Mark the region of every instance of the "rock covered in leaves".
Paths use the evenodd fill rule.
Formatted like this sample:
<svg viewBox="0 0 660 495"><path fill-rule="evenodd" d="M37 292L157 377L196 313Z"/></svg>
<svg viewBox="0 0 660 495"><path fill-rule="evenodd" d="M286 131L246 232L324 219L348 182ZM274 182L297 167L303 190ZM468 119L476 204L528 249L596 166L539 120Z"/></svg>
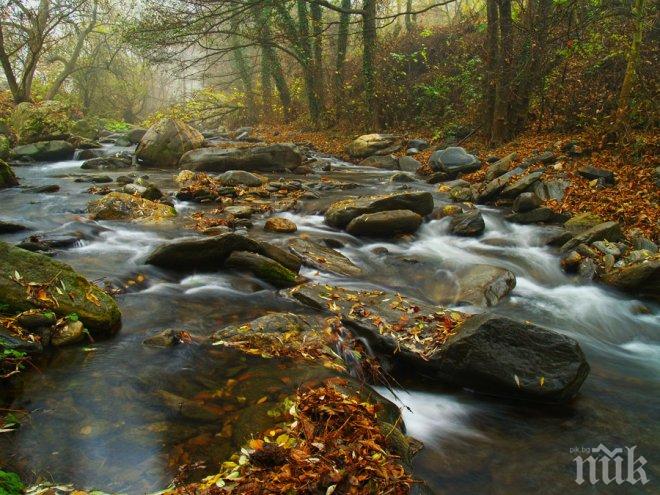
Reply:
<svg viewBox="0 0 660 495"><path fill-rule="evenodd" d="M141 139L135 153L138 162L145 166L164 168L176 168L183 154L202 146L204 139L201 133L183 122L173 119L163 119L150 127Z"/></svg>
<svg viewBox="0 0 660 495"><path fill-rule="evenodd" d="M91 202L88 206L88 210L94 220L134 220L148 223L157 222L175 217L177 212L173 207L165 204L155 202L135 195L122 192L112 192L99 199Z"/></svg>
<svg viewBox="0 0 660 495"><path fill-rule="evenodd" d="M472 316L428 305L420 301L384 291L356 291L325 285L305 284L290 290L288 294L299 301L318 310L325 310L335 314L357 335L366 339L383 364L400 371L428 374L446 382L489 394L549 402L560 402L573 398L590 370L578 343L573 339L540 327L489 314Z"/></svg>
<svg viewBox="0 0 660 495"><path fill-rule="evenodd" d="M294 233L297 229L297 225L292 221L288 219L280 217L274 217L267 219L264 225L264 230L271 232L284 233Z"/></svg>
<svg viewBox="0 0 660 495"><path fill-rule="evenodd" d="M344 228L355 218L361 215L365 214L396 210L409 210L422 216L429 214L433 211L434 204L432 195L427 192L406 192L404 193L397 193L375 196L369 196L354 198L350 198L334 203L326 210L325 219L329 225L340 228Z"/></svg>
<svg viewBox="0 0 660 495"><path fill-rule="evenodd" d="M74 271L70 266L43 255L34 253L0 242L0 303L6 304L11 311L18 312L36 308L47 309L62 317L75 312L86 328L97 334L112 333L118 330L121 324L121 316L115 301L98 287Z"/></svg>

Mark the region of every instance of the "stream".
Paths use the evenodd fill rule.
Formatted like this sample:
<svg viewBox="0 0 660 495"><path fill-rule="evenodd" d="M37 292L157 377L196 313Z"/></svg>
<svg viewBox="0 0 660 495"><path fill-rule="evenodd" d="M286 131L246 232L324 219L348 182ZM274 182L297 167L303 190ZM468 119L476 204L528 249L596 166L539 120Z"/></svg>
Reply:
<svg viewBox="0 0 660 495"><path fill-rule="evenodd" d="M382 387L377 390L401 406L408 434L426 444L414 462L415 474L439 494L516 493L652 493L660 473L660 308L593 284L578 283L562 273L556 253L544 246L549 231L542 227L507 223L497 209L482 207L487 231L480 238L464 238L448 235L448 218L426 222L411 241L385 242L359 239L324 225L321 212L329 203L348 195L381 194L402 186L388 181L393 172L362 168L334 160L332 178L358 184L353 190L321 192L321 199L304 200L296 211L280 214L299 225L295 234L271 234L262 229L265 218L254 217L250 235L279 242L305 233L312 239L336 238L345 245L339 250L365 271L366 277L351 281L303 267L301 274L313 280L348 287L382 287L443 305L458 291L457 269L479 263L504 267L515 273L518 283L510 296L492 308L494 312L554 329L579 340L592 370L575 401L560 406L537 406L496 399L408 379L396 385L395 394ZM14 243L35 232L63 234L81 230L85 237L71 248L61 250L56 256L90 279L121 285L135 280L117 299L122 313L123 329L112 339L49 351L0 395L12 409L27 409L31 414L15 432L0 434L0 467L18 471L27 480L39 478L114 493L144 494L165 488L177 474L180 464L202 462L211 470L236 450L231 433L250 419L239 401L220 396L215 403L221 422L186 419L163 407L160 390L192 399L238 381L232 393L248 405L263 396L274 403L293 391L305 378L308 365L245 356L237 351L193 343L166 349L144 347L142 340L164 329L179 329L204 338L225 324L248 321L271 311L308 312L302 307L280 297L264 282L232 272L177 275L143 264L146 254L165 241L192 235L190 213L210 206L175 201L178 216L173 222L151 225L116 222L91 222L85 217L91 183L73 180L100 172L80 170L81 160L14 167L22 186L60 185L58 193L38 194L15 188L0 191L0 219L26 225L31 231L1 236L1 240ZM575 448L594 447L602 443L609 448L637 446L636 453L648 461L644 469L651 482L644 486L576 485ZM164 191L176 191L172 171L138 170ZM433 186L415 181L410 189L432 191L437 201L448 199ZM134 171L101 172L114 178ZM129 148L105 147L108 154Z"/></svg>

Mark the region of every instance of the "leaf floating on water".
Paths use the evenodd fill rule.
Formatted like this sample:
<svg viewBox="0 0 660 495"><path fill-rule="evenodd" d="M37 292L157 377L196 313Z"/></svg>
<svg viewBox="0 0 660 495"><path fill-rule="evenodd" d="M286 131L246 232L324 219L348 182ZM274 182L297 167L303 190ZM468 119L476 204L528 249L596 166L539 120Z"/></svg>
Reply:
<svg viewBox="0 0 660 495"><path fill-rule="evenodd" d="M518 376L514 374L514 378L515 382L519 389L521 387L520 380Z"/></svg>
<svg viewBox="0 0 660 495"><path fill-rule="evenodd" d="M542 376L539 381L540 382L540 386L543 387L545 382L545 378Z"/></svg>

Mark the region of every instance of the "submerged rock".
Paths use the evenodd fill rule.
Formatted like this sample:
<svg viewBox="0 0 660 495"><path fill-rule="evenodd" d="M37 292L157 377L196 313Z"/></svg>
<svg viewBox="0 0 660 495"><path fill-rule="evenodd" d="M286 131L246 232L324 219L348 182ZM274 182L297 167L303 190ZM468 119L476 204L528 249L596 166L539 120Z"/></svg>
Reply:
<svg viewBox="0 0 660 495"><path fill-rule="evenodd" d="M236 170L253 172L258 171L265 172L296 168L302 164L302 156L297 147L291 144L272 144L274 145L246 148L207 148L191 151L182 156L180 163L180 168L196 171L221 172Z"/></svg>
<svg viewBox="0 0 660 495"><path fill-rule="evenodd" d="M136 159L145 166L167 168L175 168L178 164L181 157L187 152L202 146L204 139L201 133L181 121L170 119L163 119L150 127L141 139L136 151Z"/></svg>
<svg viewBox="0 0 660 495"><path fill-rule="evenodd" d="M396 210L410 210L422 216L429 214L433 211L433 198L431 194L427 192L407 192L405 193L398 193L376 196L370 196L355 198L349 198L332 204L327 210L325 214L325 220L329 225L340 228L344 228L355 218L364 214Z"/></svg>
<svg viewBox="0 0 660 495"><path fill-rule="evenodd" d="M380 212L363 214L353 219L346 227L347 232L356 236L391 237L402 234L411 234L417 231L421 225L422 221L422 217L418 214L409 210L391 210Z"/></svg>
<svg viewBox="0 0 660 495"><path fill-rule="evenodd" d="M362 275L362 269L351 262L347 257L335 250L329 247L325 247L313 241L299 238L289 240L288 247L292 252L303 260L303 264L322 271L334 273L346 277L358 277Z"/></svg>
<svg viewBox="0 0 660 495"><path fill-rule="evenodd" d="M550 330L491 314L467 315L428 305L418 300L383 291L354 291L335 287L305 284L288 291L289 295L306 305L336 314L356 335L367 339L371 347L386 368L408 375L433 377L438 380L487 394L546 402L561 402L572 398L578 391L590 369L578 343L572 339Z"/></svg>
<svg viewBox="0 0 660 495"><path fill-rule="evenodd" d="M99 199L89 203L88 210L92 219L99 220L135 220L145 222L156 222L171 218L176 216L176 210L171 206L159 203L130 194L119 192L112 192Z"/></svg>
<svg viewBox="0 0 660 495"><path fill-rule="evenodd" d="M115 301L98 287L74 271L70 266L43 255L34 253L0 242L0 303L6 304L11 311L18 312L36 308L47 309L60 316L76 313L84 326L94 333L111 333L117 331L121 324L121 316Z"/></svg>
<svg viewBox="0 0 660 495"><path fill-rule="evenodd" d="M66 141L60 140L42 141L16 147L11 150L11 155L18 159L25 159L37 161L49 161L68 160L72 158L74 153L74 147Z"/></svg>

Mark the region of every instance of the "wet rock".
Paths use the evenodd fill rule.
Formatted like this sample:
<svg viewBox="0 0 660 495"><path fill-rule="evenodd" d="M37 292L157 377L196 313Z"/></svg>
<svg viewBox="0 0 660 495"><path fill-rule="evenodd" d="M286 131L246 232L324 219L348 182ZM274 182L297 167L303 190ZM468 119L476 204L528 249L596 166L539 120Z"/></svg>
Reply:
<svg viewBox="0 0 660 495"><path fill-rule="evenodd" d="M219 415L211 410L204 407L202 403L197 401L191 400L164 390L160 390L155 393L163 402L166 408L170 410L175 416L180 416L192 420L206 422L217 422L219 419Z"/></svg>
<svg viewBox="0 0 660 495"><path fill-rule="evenodd" d="M513 204L513 211L517 213L525 213L535 209L541 206L541 201L535 193L531 192L526 192L519 195L515 200Z"/></svg>
<svg viewBox="0 0 660 495"><path fill-rule="evenodd" d="M224 212L230 214L239 219L243 219L251 217L254 212L253 208L249 206L245 205L237 205L233 206L229 206L224 209Z"/></svg>
<svg viewBox="0 0 660 495"><path fill-rule="evenodd" d="M22 225L10 222L0 221L0 234L7 234L19 232L29 229Z"/></svg>
<svg viewBox="0 0 660 495"><path fill-rule="evenodd" d="M366 135L363 135L354 140L348 147L348 154L353 158L365 158L375 154L380 151L399 146L400 148L400 141L398 137L390 134L370 134Z"/></svg>
<svg viewBox="0 0 660 495"><path fill-rule="evenodd" d="M615 179L614 174L612 171L604 169L591 166L585 166L577 170L578 174L583 177L589 180L598 180L603 182L604 184L613 185L615 184Z"/></svg>
<svg viewBox="0 0 660 495"><path fill-rule="evenodd" d="M81 165L81 169L90 170L120 170L130 168L132 165L131 160L124 157L118 157L100 157L87 160Z"/></svg>
<svg viewBox="0 0 660 495"><path fill-rule="evenodd" d="M217 179L220 183L226 186L234 186L241 185L249 187L258 187L262 185L266 182L266 178L241 170L230 170L218 176Z"/></svg>
<svg viewBox="0 0 660 495"><path fill-rule="evenodd" d="M11 154L14 158L21 159L25 159L37 161L50 161L67 160L72 158L74 153L74 147L66 141L60 140L42 141L24 145L18 146L12 149Z"/></svg>
<svg viewBox="0 0 660 495"><path fill-rule="evenodd" d="M595 279L597 275L597 266L595 262L592 258L583 258L579 264L577 272L580 278L585 281L591 281Z"/></svg>
<svg viewBox="0 0 660 495"><path fill-rule="evenodd" d="M23 191L25 193L38 193L36 194L45 193L52 193L60 191L60 186L56 184L51 184L49 185L40 186L36 187L28 188Z"/></svg>
<svg viewBox="0 0 660 495"><path fill-rule="evenodd" d="M472 265L468 269L459 271L458 275L459 279L460 291L458 297L458 302L462 302L477 306L492 306L496 304L510 293L515 288L516 280L515 275L510 271L502 268L489 265Z"/></svg>
<svg viewBox="0 0 660 495"><path fill-rule="evenodd" d="M560 249L564 252L570 251L580 244L590 244L599 240L607 240L615 242L621 240L623 237L623 233L620 224L617 222L611 221L602 223L583 232L573 238L563 245Z"/></svg>
<svg viewBox="0 0 660 495"><path fill-rule="evenodd" d="M270 258L250 252L238 251L234 251L229 256L225 262L225 266L231 268L248 271L254 274L258 278L279 288L291 287L301 283L305 280L297 274Z"/></svg>
<svg viewBox="0 0 660 495"><path fill-rule="evenodd" d="M334 273L346 277L360 277L363 273L361 268L352 263L347 257L330 247L325 247L313 241L300 238L296 238L289 241L288 246L292 253L299 257L303 260L303 264L322 271ZM341 245L333 244L334 247L344 247Z"/></svg>
<svg viewBox="0 0 660 495"><path fill-rule="evenodd" d="M204 140L203 136L195 129L180 121L172 119L163 119L150 127L140 141L135 153L138 162L145 166L165 168L175 168L184 153L201 147Z"/></svg>
<svg viewBox="0 0 660 495"><path fill-rule="evenodd" d="M87 237L83 232L72 232L71 233L59 234L36 234L32 235L20 242L17 246L18 247L34 252L49 252L54 249L66 249L78 245L82 239Z"/></svg>
<svg viewBox="0 0 660 495"><path fill-rule="evenodd" d="M16 315L15 320L18 325L30 331L35 331L42 327L48 327L54 325L56 322L56 317L54 312L36 309L28 310Z"/></svg>
<svg viewBox="0 0 660 495"><path fill-rule="evenodd" d="M589 367L577 342L558 333L533 325L490 314L474 315L449 314L442 309L411 298L402 298L393 293L381 291L354 291L325 285L305 284L288 291L289 295L304 304L319 310L325 310L338 315L346 326L359 337L365 338L386 369L420 377L424 376L487 394L546 402L561 402L572 398L578 391L589 371ZM437 332L451 317L459 319L451 333L441 340Z"/></svg>
<svg viewBox="0 0 660 495"><path fill-rule="evenodd" d="M0 298L13 312L20 312L41 307L52 311L59 316L65 316L75 312L84 326L94 333L111 333L119 329L121 322L121 316L115 301L99 288L75 272L70 266L43 255L34 253L0 242ZM45 292L40 294L47 299L37 302L29 299L27 289L23 284L42 284ZM18 272L20 283L16 282ZM55 290L58 286L60 291Z"/></svg>
<svg viewBox="0 0 660 495"><path fill-rule="evenodd" d="M477 157L466 152L464 148L458 147L449 147L442 150L435 151L429 158L429 166L435 171L444 172L452 176L456 176L460 173L469 173L477 170L481 167L481 163Z"/></svg>
<svg viewBox="0 0 660 495"><path fill-rule="evenodd" d="M555 214L553 210L547 207L540 207L529 211L510 214L505 217L507 220L514 223L527 224L543 222L550 222L555 220Z"/></svg>
<svg viewBox="0 0 660 495"><path fill-rule="evenodd" d="M350 198L332 204L325 213L325 219L328 224L335 227L342 228L346 227L354 218L364 214L395 210L410 210L422 216L429 214L433 211L433 198L431 194L427 192L407 192L376 196L370 196L355 198Z"/></svg>
<svg viewBox="0 0 660 495"><path fill-rule="evenodd" d="M409 210L391 210L382 212L363 214L353 219L346 227L347 232L353 235L360 236L391 237L402 234L410 234L416 232L422 224L422 217L418 214Z"/></svg>
<svg viewBox="0 0 660 495"><path fill-rule="evenodd" d="M487 183L477 196L477 201L484 202L492 199L500 193L507 185L511 179L523 173L524 169L520 167L516 167Z"/></svg>
<svg viewBox="0 0 660 495"><path fill-rule="evenodd" d="M404 172L401 172L394 174L389 178L390 182L397 183L408 183L415 182L415 177L408 173Z"/></svg>
<svg viewBox="0 0 660 495"><path fill-rule="evenodd" d="M387 170L399 170L399 166L397 158L392 155L381 156L376 155L363 159L359 164L360 166L377 168Z"/></svg>
<svg viewBox="0 0 660 495"><path fill-rule="evenodd" d="M56 347L77 343L83 339L84 335L84 327L82 321L69 321L57 326L51 337L50 344Z"/></svg>
<svg viewBox="0 0 660 495"><path fill-rule="evenodd" d="M127 133L126 136L130 144L134 144L135 145L140 143L140 142L147 132L147 129L139 128L134 128Z"/></svg>
<svg viewBox="0 0 660 495"><path fill-rule="evenodd" d="M461 236L479 236L485 231L485 223L483 218L478 209L473 209L465 212L456 214L452 216L449 226L449 230L451 234Z"/></svg>
<svg viewBox="0 0 660 495"><path fill-rule="evenodd" d="M585 212L574 216L564 223L564 227L570 232L575 235L580 234L604 222L601 217L595 214L589 212Z"/></svg>
<svg viewBox="0 0 660 495"><path fill-rule="evenodd" d="M545 244L549 246L555 246L557 247L561 246L573 238L573 234L569 232L569 231L562 227L547 227L547 236L545 239Z"/></svg>
<svg viewBox="0 0 660 495"><path fill-rule="evenodd" d="M265 221L264 230L272 232L283 233L294 233L297 229L297 225L293 222L285 218L277 217L272 217Z"/></svg>
<svg viewBox="0 0 660 495"><path fill-rule="evenodd" d="M450 197L453 201L462 203L467 202L473 202L475 198L474 197L474 193L471 187L465 186L459 186L453 187L450 191Z"/></svg>
<svg viewBox="0 0 660 495"><path fill-rule="evenodd" d="M130 177L126 176L118 176L115 180L118 184L123 185L130 184L134 183L134 179Z"/></svg>
<svg viewBox="0 0 660 495"><path fill-rule="evenodd" d="M657 255L652 258L625 266L613 269L604 275L601 279L604 283L622 291L654 298L656 300L660 298L660 259Z"/></svg>
<svg viewBox="0 0 660 495"><path fill-rule="evenodd" d="M198 270L214 270L221 269L232 252L237 251L245 251L263 255L276 261L290 270L296 272L300 269L301 261L298 257L285 251L278 247L268 243L255 240L243 235L232 233L228 233L208 238L194 238L175 241L161 245L149 254L145 263L168 269L181 271Z"/></svg>
<svg viewBox="0 0 660 495"><path fill-rule="evenodd" d="M252 172L257 171L265 172L296 168L302 164L302 155L295 145L281 143L266 146L246 148L204 148L187 152L181 159L179 167L196 171L223 172L234 170L240 170Z"/></svg>
<svg viewBox="0 0 660 495"><path fill-rule="evenodd" d="M43 347L41 343L28 340L17 335L13 332L6 329L0 324L0 348L33 354L43 352Z"/></svg>
<svg viewBox="0 0 660 495"><path fill-rule="evenodd" d="M583 258L581 254L576 251L571 251L566 255L562 258L561 263L562 269L568 273L577 273L578 269Z"/></svg>
<svg viewBox="0 0 660 495"><path fill-rule="evenodd" d="M517 153L514 152L508 155L501 159L499 159L489 165L485 177L486 181L491 181L507 172L516 158L517 158Z"/></svg>
<svg viewBox="0 0 660 495"><path fill-rule="evenodd" d="M619 247L615 243L607 241L597 241L593 243L593 246L605 255L610 254L615 257L619 257L621 255L621 251Z"/></svg>
<svg viewBox="0 0 660 495"><path fill-rule="evenodd" d="M543 174L543 171L537 171L529 174L519 179L513 183L506 186L503 190L501 194L503 197L507 197L512 198L517 196L522 193L528 189L537 181L538 181Z"/></svg>
<svg viewBox="0 0 660 495"><path fill-rule="evenodd" d="M450 174L448 174L444 172L435 172L427 177L426 181L430 184L436 184L450 180L451 178Z"/></svg>
<svg viewBox="0 0 660 495"><path fill-rule="evenodd" d="M184 336L184 332L170 329L166 329L151 336L143 340L143 344L149 347L166 348L181 344L189 340L189 337Z"/></svg>
<svg viewBox="0 0 660 495"><path fill-rule="evenodd" d="M18 180L16 176L11 168L7 163L0 159L0 189L5 188L18 186L19 184Z"/></svg>
<svg viewBox="0 0 660 495"><path fill-rule="evenodd" d="M88 210L92 219L99 220L133 220L145 222L156 222L175 217L177 212L173 207L152 201L133 195L120 192L112 192L99 199L89 203Z"/></svg>

